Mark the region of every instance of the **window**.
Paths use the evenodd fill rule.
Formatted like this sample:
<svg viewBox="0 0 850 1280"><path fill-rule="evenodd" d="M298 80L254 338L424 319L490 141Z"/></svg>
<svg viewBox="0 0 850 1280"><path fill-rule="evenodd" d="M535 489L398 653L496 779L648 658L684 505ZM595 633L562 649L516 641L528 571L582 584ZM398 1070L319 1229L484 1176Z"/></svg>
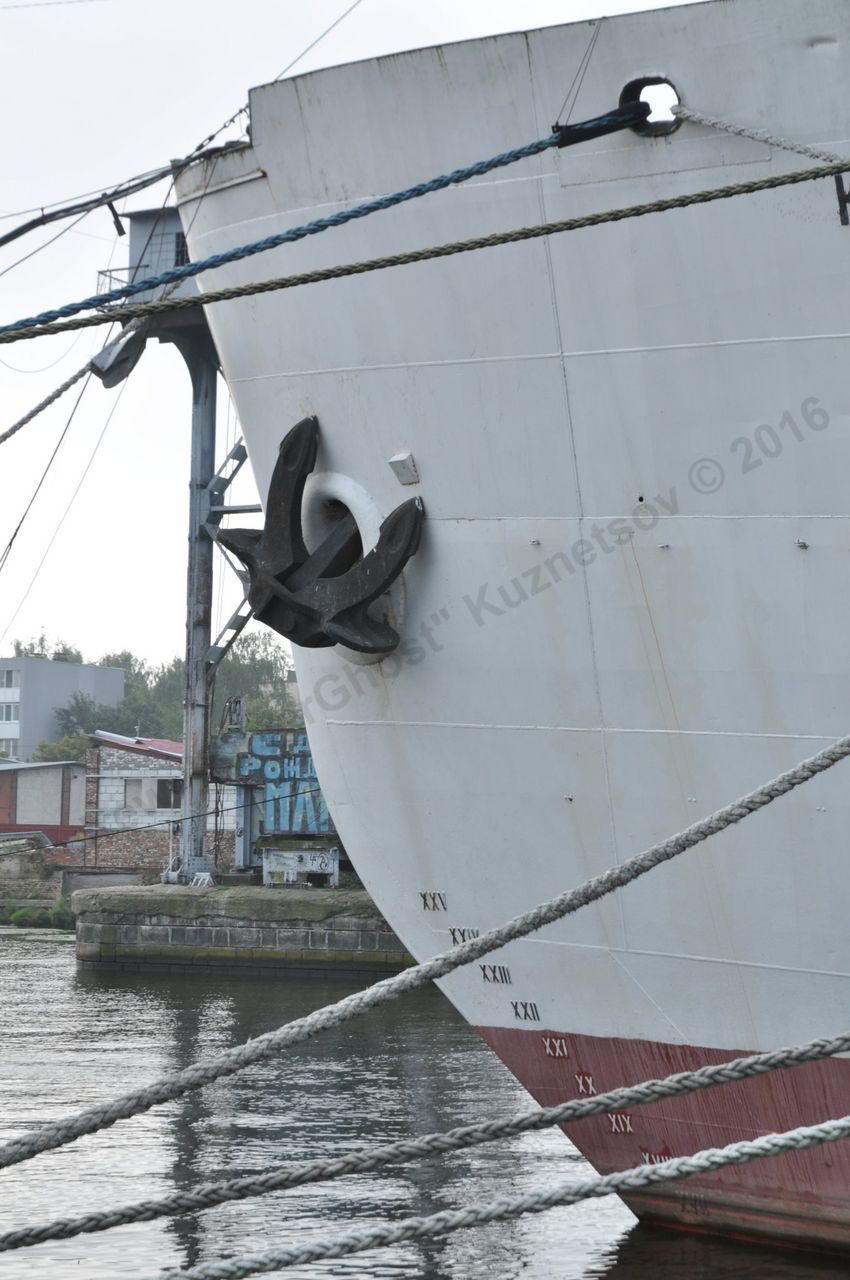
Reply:
<svg viewBox="0 0 850 1280"><path fill-rule="evenodd" d="M157 783L157 809L175 810L180 808L182 803L182 781L178 779L160 779Z"/></svg>
<svg viewBox="0 0 850 1280"><path fill-rule="evenodd" d="M20 684L20 672L10 669L2 669L0 672L0 688L18 688Z"/></svg>
<svg viewBox="0 0 850 1280"><path fill-rule="evenodd" d="M0 722L15 722L19 720L19 703L0 703Z"/></svg>
<svg viewBox="0 0 850 1280"><path fill-rule="evenodd" d="M138 777L125 779L124 786L124 807L129 810L150 812L156 808L157 782L156 777Z"/></svg>
<svg viewBox="0 0 850 1280"><path fill-rule="evenodd" d="M16 739L0 738L0 756L12 756L18 745L18 740Z"/></svg>
<svg viewBox="0 0 850 1280"><path fill-rule="evenodd" d="M131 810L143 811L160 810L176 810L180 808L182 800L182 780L173 778L142 777L144 778L126 778L124 784L124 808Z"/></svg>
<svg viewBox="0 0 850 1280"><path fill-rule="evenodd" d="M181 231L174 234L174 261L173 266L178 267L187 264L189 261L188 249L185 237Z"/></svg>

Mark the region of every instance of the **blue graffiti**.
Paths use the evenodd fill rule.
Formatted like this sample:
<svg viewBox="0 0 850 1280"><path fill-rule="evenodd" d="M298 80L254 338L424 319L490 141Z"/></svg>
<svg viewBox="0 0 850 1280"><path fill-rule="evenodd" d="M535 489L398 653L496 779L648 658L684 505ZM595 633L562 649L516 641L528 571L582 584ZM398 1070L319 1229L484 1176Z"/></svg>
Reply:
<svg viewBox="0 0 850 1280"><path fill-rule="evenodd" d="M302 789L287 779L279 783L267 781L264 790L265 816L265 830L269 832L311 835L332 834L334 830L324 799L320 791L312 789Z"/></svg>
<svg viewBox="0 0 850 1280"><path fill-rule="evenodd" d="M308 835L334 834L334 829L324 799L316 783L316 772L306 733L302 731L276 731L250 734L247 741L248 751L237 755L236 762L237 779L244 784L263 787L265 828L268 832Z"/></svg>

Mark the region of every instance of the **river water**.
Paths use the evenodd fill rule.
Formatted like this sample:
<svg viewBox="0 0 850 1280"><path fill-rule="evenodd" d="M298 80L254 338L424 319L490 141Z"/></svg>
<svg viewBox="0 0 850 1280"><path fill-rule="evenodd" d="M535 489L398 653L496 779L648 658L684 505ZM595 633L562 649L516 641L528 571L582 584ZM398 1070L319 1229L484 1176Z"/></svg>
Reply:
<svg viewBox="0 0 850 1280"><path fill-rule="evenodd" d="M191 1188L201 1182L258 1172L278 1163L339 1155L354 1149L527 1109L530 1098L435 989L410 996L209 1088L0 1173L0 1231ZM71 935L0 929L0 1139L100 1102L336 1000L363 983L341 978L222 978L215 975L151 976L76 969ZM286 1191L193 1215L131 1226L0 1255L0 1280L147 1278L162 1270L430 1212L588 1176L589 1168L560 1132L543 1132L442 1158ZM439 1280L515 1280L816 1280L848 1275L848 1264L641 1227L616 1197L507 1222L273 1274L303 1278L319 1276Z"/></svg>

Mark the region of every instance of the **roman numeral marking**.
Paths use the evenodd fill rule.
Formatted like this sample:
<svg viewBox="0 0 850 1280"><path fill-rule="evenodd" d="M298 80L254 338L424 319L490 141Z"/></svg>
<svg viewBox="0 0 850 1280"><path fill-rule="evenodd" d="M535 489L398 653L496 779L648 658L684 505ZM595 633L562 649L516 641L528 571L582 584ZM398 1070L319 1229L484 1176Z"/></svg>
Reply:
<svg viewBox="0 0 850 1280"><path fill-rule="evenodd" d="M646 1165L658 1165L667 1162L672 1159L672 1155L661 1152L652 1152L641 1148L642 1163Z"/></svg>
<svg viewBox="0 0 850 1280"><path fill-rule="evenodd" d="M447 910L447 899L445 893L436 891L419 891L424 911L443 911Z"/></svg>
<svg viewBox="0 0 850 1280"><path fill-rule="evenodd" d="M511 984L511 979L510 970L504 965L486 964L479 964L484 983L503 984Z"/></svg>
<svg viewBox="0 0 850 1280"><path fill-rule="evenodd" d="M449 930L453 945L457 946L465 942L478 937L479 933L479 929L468 928L450 927Z"/></svg>
<svg viewBox="0 0 850 1280"><path fill-rule="evenodd" d="M614 1112L609 1114L609 1119L611 1123L611 1132L617 1134L632 1134L633 1132L631 1115L627 1113Z"/></svg>
<svg viewBox="0 0 850 1280"><path fill-rule="evenodd" d="M594 1085L592 1075L584 1073L576 1073L574 1077L578 1086L579 1095L585 1094L589 1096L596 1095L598 1092Z"/></svg>
<svg viewBox="0 0 850 1280"><path fill-rule="evenodd" d="M556 1058L567 1058L569 1054L567 1043L565 1039L560 1037L551 1037L543 1036L542 1041L544 1048L545 1056Z"/></svg>
<svg viewBox="0 0 850 1280"><path fill-rule="evenodd" d="M523 1021L540 1021L539 1012L535 1003L528 1001L511 1001L511 1004L515 1019Z"/></svg>

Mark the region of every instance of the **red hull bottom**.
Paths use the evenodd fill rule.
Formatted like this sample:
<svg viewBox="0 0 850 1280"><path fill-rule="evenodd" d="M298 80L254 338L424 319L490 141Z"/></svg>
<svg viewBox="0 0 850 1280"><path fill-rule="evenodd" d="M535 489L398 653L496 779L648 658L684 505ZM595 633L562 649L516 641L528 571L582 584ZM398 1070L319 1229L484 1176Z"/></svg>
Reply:
<svg viewBox="0 0 850 1280"><path fill-rule="evenodd" d="M637 1107L628 1112L594 1117L563 1128L570 1139L601 1174L640 1165L661 1163L672 1157L846 1115L850 1110L850 1060L834 1059L779 1071L738 1084L721 1085L683 1097ZM726 1169L622 1197L639 1218L700 1230L772 1240L786 1245L850 1250L850 1142L841 1142ZM743 1053L667 1043L572 1035L562 1032L479 1027L478 1032L540 1104L545 1106L728 1060Z"/></svg>

